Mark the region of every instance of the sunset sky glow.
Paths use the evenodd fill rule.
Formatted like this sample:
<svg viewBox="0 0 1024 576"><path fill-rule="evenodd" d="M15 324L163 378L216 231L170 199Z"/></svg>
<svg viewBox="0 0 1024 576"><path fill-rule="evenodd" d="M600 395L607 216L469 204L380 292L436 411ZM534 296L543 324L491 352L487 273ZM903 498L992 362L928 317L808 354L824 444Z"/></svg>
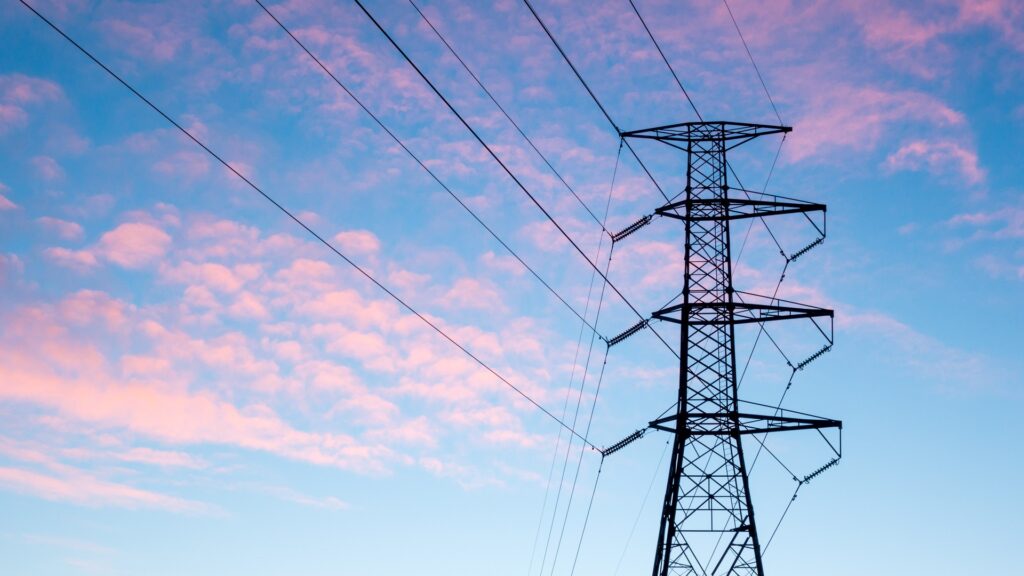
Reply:
<svg viewBox="0 0 1024 576"><path fill-rule="evenodd" d="M601 457L567 440L557 424L383 292L192 142L16 1L0 4L0 572L5 575L569 575ZM844 421L843 461L805 486L765 555L769 575L1011 574L1017 570L1024 467L1021 463L1024 287L1024 3L1014 0L731 1L731 6L784 123L793 127L771 172L781 138L767 137L736 150L730 159L747 187L828 204L828 239L787 267L780 297L835 309L836 347L796 374L787 406ZM670 407L678 384L676 360L648 329L609 350L591 423L588 419L606 350L564 306L314 63L254 1L152 2L35 0L32 5L298 218L536 402L607 447ZM612 337L637 322L626 303L592 276L591 268L351 2L289 0L266 5L426 166L602 335ZM617 232L665 202L615 134L521 0L416 2L596 216ZM697 119L626 0L538 0L533 3L620 129L631 130ZM366 5L531 193L602 270L609 256L601 228L503 116L406 0L369 0ZM704 118L773 124L778 121L721 0L635 0ZM575 573L597 575L649 573L666 466L660 461L668 435L654 432L604 461ZM614 248L608 276L636 308L650 313L679 293L684 266L679 222L657 218ZM769 232L759 222L735 228L737 287L771 295L784 263ZM778 351L751 329L738 333L741 362L750 358L742 395L772 405L792 372ZM794 490L790 475L765 456L752 488L762 532L769 535ZM770 437L768 446L801 477L829 460L820 440ZM636 151L669 193L679 192L686 159L665 146L639 144ZM786 357L805 358L823 345L807 325L772 332ZM773 231L789 254L816 238L806 221L781 219ZM678 347L674 325L653 326Z"/></svg>

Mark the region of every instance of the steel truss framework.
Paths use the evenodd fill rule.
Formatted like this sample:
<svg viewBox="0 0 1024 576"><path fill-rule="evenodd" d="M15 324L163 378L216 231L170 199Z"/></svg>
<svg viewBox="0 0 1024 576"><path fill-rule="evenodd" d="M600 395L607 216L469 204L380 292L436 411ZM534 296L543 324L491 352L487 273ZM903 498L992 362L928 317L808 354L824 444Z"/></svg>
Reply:
<svg viewBox="0 0 1024 576"><path fill-rule="evenodd" d="M760 136L790 132L790 127L728 122L693 122L623 133L623 138L654 139L687 153L687 178L683 198L656 209L656 214L681 220L685 226L685 277L681 303L654 312L653 318L680 324L681 346L677 413L651 422L649 427L675 434L653 571L654 576L684 575L717 576L763 576L762 552L752 505L747 466L741 436L771 432L842 427L840 422L782 410L766 415L741 410L737 392L735 327L741 324L800 318L832 317L833 311L736 291L733 286L730 222L743 218L826 211L823 205L737 189L743 196L731 195L726 151Z"/></svg>

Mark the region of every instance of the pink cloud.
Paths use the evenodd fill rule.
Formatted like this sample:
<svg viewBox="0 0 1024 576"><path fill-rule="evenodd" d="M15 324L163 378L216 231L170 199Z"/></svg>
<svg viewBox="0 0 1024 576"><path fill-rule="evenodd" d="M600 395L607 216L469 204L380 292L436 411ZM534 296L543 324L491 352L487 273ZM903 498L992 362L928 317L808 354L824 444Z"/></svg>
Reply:
<svg viewBox="0 0 1024 576"><path fill-rule="evenodd" d="M49 500L70 502L75 504L94 507L111 506L135 509L140 508L153 508L182 513L197 513L213 511L208 505L146 490L100 478L79 468L60 462L52 455L52 451L44 452L33 446L0 438L0 454L29 465L29 467L0 467L0 485L7 489L29 494ZM145 457L153 455L140 451L136 456ZM31 468L43 468L46 472L36 469Z"/></svg>
<svg viewBox="0 0 1024 576"><path fill-rule="evenodd" d="M334 496L320 497L315 497L307 495L286 487L268 486L258 488L259 491L288 502L290 502L308 507L334 511L347 510L350 506L348 503Z"/></svg>
<svg viewBox="0 0 1024 576"><path fill-rule="evenodd" d="M126 376L132 377L137 376L156 376L169 373L172 367L171 362L165 358L150 356L124 355L121 359L121 372Z"/></svg>
<svg viewBox="0 0 1024 576"><path fill-rule="evenodd" d="M196 286L188 286L183 294L182 303L195 308L220 309L219 301L212 291L205 286L198 285Z"/></svg>
<svg viewBox="0 0 1024 576"><path fill-rule="evenodd" d="M15 204L2 194L0 194L0 211L11 210L16 209L17 205ZM0 188L1 191L4 188Z"/></svg>
<svg viewBox="0 0 1024 576"><path fill-rule="evenodd" d="M56 160L48 156L36 156L30 160L38 176L43 180L48 182L52 182L60 180L64 178L64 169L58 164Z"/></svg>
<svg viewBox="0 0 1024 576"><path fill-rule="evenodd" d="M348 421L364 425L388 425L400 412L398 406L378 395L368 393L351 395L337 402L328 413L327 417L332 417L338 413L344 413Z"/></svg>
<svg viewBox="0 0 1024 576"><path fill-rule="evenodd" d="M216 263L203 263L183 262L177 265L162 265L159 270L159 274L164 281L186 284L193 286L201 285L220 293L237 293L243 286L259 277L262 273L262 267L256 264L238 264L231 267Z"/></svg>
<svg viewBox="0 0 1024 576"><path fill-rule="evenodd" d="M240 318L256 320L268 319L270 315L260 298L251 292L246 291L239 294L235 300L229 307L227 311L230 315Z"/></svg>
<svg viewBox="0 0 1024 576"><path fill-rule="evenodd" d="M207 175L210 170L210 161L204 153L189 151L181 151L172 154L156 162L153 166L154 171L161 174L182 178L188 181L197 180Z"/></svg>
<svg viewBox="0 0 1024 576"><path fill-rule="evenodd" d="M36 220L43 228L54 233L60 238L64 240L73 241L81 240L84 234L84 229L80 224L48 216L44 216Z"/></svg>
<svg viewBox="0 0 1024 576"><path fill-rule="evenodd" d="M112 506L128 508L154 508L187 513L205 512L210 510L208 505L145 490L122 484L105 481L80 471L70 472L63 475L53 475L27 470L9 467L0 467L0 484L8 489L29 494L53 501L65 501L86 506Z"/></svg>
<svg viewBox="0 0 1024 576"><path fill-rule="evenodd" d="M935 380L941 387L951 384L971 389L988 386L999 378L980 377L990 371L984 355L953 347L917 330L903 322L884 313L870 312L850 312L836 315L836 330L852 330L885 338L891 345L893 350L902 351L901 362Z"/></svg>
<svg viewBox="0 0 1024 576"><path fill-rule="evenodd" d="M398 315L398 307L390 301L380 300L367 300L354 290L335 290L328 292L322 293L311 299L298 303L296 310L304 314L323 318L340 319L345 319L354 323L357 327L368 328L386 329L393 324Z"/></svg>
<svg viewBox="0 0 1024 576"><path fill-rule="evenodd" d="M24 127L29 121L28 107L41 105L62 99L64 94L58 85L48 80L19 74L0 75L0 135L15 128Z"/></svg>
<svg viewBox="0 0 1024 576"><path fill-rule="evenodd" d="M310 333L324 342L324 350L342 356L359 360L370 369L383 372L393 372L400 368L398 364L400 357L393 345L380 334L375 332L355 330L338 323L320 323L313 326Z"/></svg>
<svg viewBox="0 0 1024 576"><path fill-rule="evenodd" d="M160 259L165 255L171 244L171 238L166 232L152 225L141 223L127 223L120 225L116 228L103 234L95 248L96 252L109 261L126 268L141 268Z"/></svg>
<svg viewBox="0 0 1024 576"><path fill-rule="evenodd" d="M481 256L481 261L489 268L517 276L523 275L525 269L514 257L506 255L502 256L497 255L492 251L488 251Z"/></svg>
<svg viewBox="0 0 1024 576"><path fill-rule="evenodd" d="M388 272L388 285L403 291L422 290L430 282L431 278L429 275L417 273L402 269L394 268Z"/></svg>
<svg viewBox="0 0 1024 576"><path fill-rule="evenodd" d="M204 216L196 219L187 225L186 236L192 245L187 252L198 261L204 261L210 258L224 258L232 256L251 256L259 254L260 244L260 233L258 229L235 221L209 218ZM273 236L267 242L273 242Z"/></svg>
<svg viewBox="0 0 1024 576"><path fill-rule="evenodd" d="M789 137L786 158L794 162L820 154L825 151L844 148L859 150L872 149L896 122L917 121L939 127L963 125L964 116L930 95L912 91L888 91L875 87L854 86L833 83L814 92L805 108L806 112L794 122L794 131Z"/></svg>
<svg viewBox="0 0 1024 576"><path fill-rule="evenodd" d="M128 316L131 311L132 307L119 300L112 298L107 293L91 290L81 290L66 297L58 304L57 308L64 319L72 325L83 325L98 322L110 331L118 331L126 328L129 322Z"/></svg>
<svg viewBox="0 0 1024 576"><path fill-rule="evenodd" d="M16 254L6 254L0 253L0 286L13 277L22 273L24 268L24 264Z"/></svg>
<svg viewBox="0 0 1024 576"><path fill-rule="evenodd" d="M50 260L60 266L81 271L87 270L97 266L98 262L96 256L93 252L86 250L73 250L60 247L52 247L44 250L44 255Z"/></svg>
<svg viewBox="0 0 1024 576"><path fill-rule="evenodd" d="M391 452L381 447L365 446L346 435L305 432L292 428L266 407L256 406L238 408L206 392L193 393L117 381L96 365L86 370L79 361L73 370L60 373L36 350L30 356L9 347L0 352L0 396L8 401L30 402L56 411L67 418L109 429L121 429L166 443L179 444L219 444L269 452L295 460L365 472L379 472ZM68 354L81 358L74 350L51 343L54 352Z"/></svg>
<svg viewBox="0 0 1024 576"><path fill-rule="evenodd" d="M890 38L899 39L919 45L925 44L941 35L962 32L975 27L989 27L995 29L1002 35L1002 39L1018 51L1024 51L1024 32L1021 27L1024 22L1024 10L1019 3L1012 0L958 0L952 3L956 10L953 14L927 23L913 22L908 17L900 18L898 23L887 26L883 25ZM871 19L869 28L881 23L889 13L875 11L875 17Z"/></svg>
<svg viewBox="0 0 1024 576"><path fill-rule="evenodd" d="M140 221L123 224L103 234L99 240L93 245L81 250L73 250L61 247L45 248L44 253L48 259L61 266L81 271L96 267L102 259L127 268L141 268L163 257L169 248L171 240L169 235L151 222L158 222L147 213L128 213ZM59 233L69 236L80 234L81 227L74 223L47 217L39 219L40 223L48 227L57 229ZM165 215L163 219L173 221L173 215Z"/></svg>
<svg viewBox="0 0 1024 576"><path fill-rule="evenodd" d="M970 239L993 239L1000 240L1024 238L1024 208L1017 206L1007 206L994 210L959 214L948 220L947 224L953 227L973 227L976 231Z"/></svg>
<svg viewBox="0 0 1024 576"><path fill-rule="evenodd" d="M431 448L438 446L438 432L435 427L427 417L421 416L420 417L373 430L367 433L367 438L390 444L394 443Z"/></svg>
<svg viewBox="0 0 1024 576"><path fill-rule="evenodd" d="M299 290L314 290L320 292L329 290L337 281L337 272L334 266L324 261L301 258L289 264L287 268L280 269L275 273L269 286L272 290L284 293Z"/></svg>
<svg viewBox="0 0 1024 576"><path fill-rule="evenodd" d="M300 342L292 340L272 342L268 340L264 343L273 353L278 358L293 363L298 363L302 361L307 357L303 346Z"/></svg>
<svg viewBox="0 0 1024 576"><path fill-rule="evenodd" d="M106 20L102 25L106 32L106 37L135 56L146 60L158 62L166 62L172 60L186 40L184 33L177 29L168 22L150 22L146 24L139 22L130 22L124 19Z"/></svg>
<svg viewBox="0 0 1024 576"><path fill-rule="evenodd" d="M380 249L380 241L373 233L365 230L348 230L336 234L333 239L337 242L341 251L351 255L371 256L376 254Z"/></svg>
<svg viewBox="0 0 1024 576"><path fill-rule="evenodd" d="M464 277L457 280L453 285L440 299L441 305L451 309L463 309L484 310L494 312L502 311L507 309L503 297L497 288L488 281Z"/></svg>
<svg viewBox="0 0 1024 576"><path fill-rule="evenodd" d="M885 166L891 170L918 170L924 168L935 174L957 173L964 182L970 185L979 185L986 180L986 171L980 167L977 153L952 140L929 141L925 140L916 140L903 146L886 159Z"/></svg>
<svg viewBox="0 0 1024 576"><path fill-rule="evenodd" d="M531 222L521 227L519 234L527 239L537 248L549 252L559 251L564 247L566 243L564 239L555 227L547 220Z"/></svg>
<svg viewBox="0 0 1024 576"><path fill-rule="evenodd" d="M143 447L136 447L120 453L116 453L115 457L119 460L127 462L147 464L168 468L179 468L200 469L208 467L208 463L201 459L183 452L151 449Z"/></svg>
<svg viewBox="0 0 1024 576"><path fill-rule="evenodd" d="M361 390L362 386L358 378L354 373L352 369L346 366L322 360L312 360L296 366L299 377L308 382L316 389L322 391L341 391L348 392Z"/></svg>

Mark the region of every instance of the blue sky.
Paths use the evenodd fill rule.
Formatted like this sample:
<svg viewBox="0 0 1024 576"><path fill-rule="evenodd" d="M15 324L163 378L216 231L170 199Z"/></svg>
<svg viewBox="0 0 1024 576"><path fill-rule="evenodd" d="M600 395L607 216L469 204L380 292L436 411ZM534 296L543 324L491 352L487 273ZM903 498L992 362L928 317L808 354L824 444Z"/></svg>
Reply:
<svg viewBox="0 0 1024 576"><path fill-rule="evenodd" d="M306 234L16 2L0 7L0 452L0 570L5 574L569 574L600 457L567 444L558 426ZM1011 573L1023 470L1014 456L1021 432L1020 299L1024 274L1021 132L1024 121L1024 9L1009 0L981 2L733 2L733 10L785 124L792 125L767 191L829 204L828 239L788 268L780 296L836 309L836 346L796 376L787 406L845 421L842 462L804 487L764 558L770 574ZM588 347L577 317L534 278L300 50L255 3L240 0L203 3L40 2L33 5L288 209L544 407L585 429L606 347L597 341L579 393ZM637 321L623 300L599 289L588 266L352 3L305 0L267 6L459 197L604 336L615 335ZM427 2L420 6L592 211L618 231L664 201L631 155L618 156L618 138L522 3ZM536 7L619 126L627 131L695 118L626 0L590 3L538 1ZM598 225L488 99L407 2L374 2L368 8L586 253L603 266L609 256ZM771 123L776 117L720 1L637 3L704 118ZM668 436L654 432L604 461L576 572L608 575L650 570L666 465L659 463ZM670 406L677 386L675 360L648 329L610 350L588 437L600 447L616 442ZM653 312L682 289L681 229L675 221L657 220L615 247L608 276L639 310ZM737 288L771 294L784 263L765 228L755 224L736 270ZM765 458L751 481L761 534L769 534L795 488L787 473ZM775 348L759 342L742 393L752 400L773 402L791 372ZM829 461L827 446L796 433L770 438L768 446L800 476ZM748 187L764 185L779 141L767 139L736 151L731 160ZM666 190L679 190L684 159L654 145L636 149ZM822 346L808 326L771 328L785 354L804 358ZM781 220L773 230L790 254L816 237L799 219ZM739 355L745 360L757 331L739 332ZM577 462L580 478L566 513ZM655 326L672 343L672 326Z"/></svg>

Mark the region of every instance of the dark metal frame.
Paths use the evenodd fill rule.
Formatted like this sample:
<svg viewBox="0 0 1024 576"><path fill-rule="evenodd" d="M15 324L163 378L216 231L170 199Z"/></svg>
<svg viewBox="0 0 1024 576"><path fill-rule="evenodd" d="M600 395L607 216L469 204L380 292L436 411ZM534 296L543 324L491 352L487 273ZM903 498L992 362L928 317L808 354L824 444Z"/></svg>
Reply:
<svg viewBox="0 0 1024 576"><path fill-rule="evenodd" d="M685 575L716 576L721 575L764 576L762 553L755 520L741 436L773 432L841 428L839 421L778 409L771 415L740 411L737 387L735 332L736 325L801 318L833 318L831 310L741 292L733 289L730 223L739 219L789 214L820 212L824 221L825 205L742 190L745 197L731 196L726 152L761 135L789 133L790 127L720 121L684 123L622 133L622 137L655 140L687 153L687 183L683 199L660 206L654 214L680 220L685 224L685 277L681 303L655 311L651 318L680 324L681 347L678 398L675 413L649 422L650 428L675 434L654 562L653 576ZM728 539L725 548L699 551L690 541L708 532ZM623 232L623 237L650 222L647 217ZM642 322L616 338L623 339L647 325ZM614 447L632 441L636 433Z"/></svg>

